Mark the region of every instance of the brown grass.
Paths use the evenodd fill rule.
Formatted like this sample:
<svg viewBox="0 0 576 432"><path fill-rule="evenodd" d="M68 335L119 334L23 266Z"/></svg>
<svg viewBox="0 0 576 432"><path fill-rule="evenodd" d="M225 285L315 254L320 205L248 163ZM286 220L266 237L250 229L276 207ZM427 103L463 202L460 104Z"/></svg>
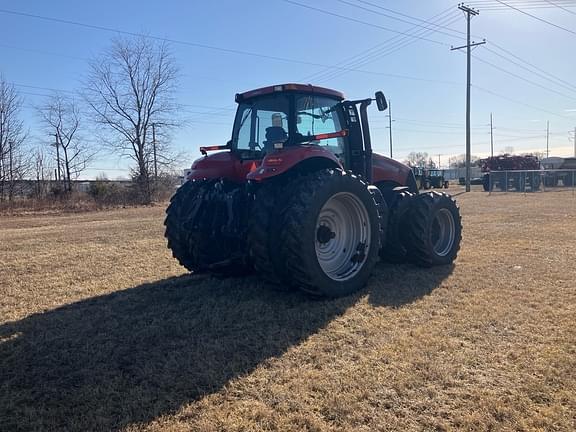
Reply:
<svg viewBox="0 0 576 432"><path fill-rule="evenodd" d="M0 431L35 430L39 431L86 430L241 431L507 430L576 431L576 198L570 193L488 195L475 193L460 196L465 229L461 253L454 267L429 270L380 264L368 288L352 297L336 300L312 300L301 294L274 293L256 277L224 279L185 275L164 247L161 207L118 210L84 214L0 217Z"/></svg>

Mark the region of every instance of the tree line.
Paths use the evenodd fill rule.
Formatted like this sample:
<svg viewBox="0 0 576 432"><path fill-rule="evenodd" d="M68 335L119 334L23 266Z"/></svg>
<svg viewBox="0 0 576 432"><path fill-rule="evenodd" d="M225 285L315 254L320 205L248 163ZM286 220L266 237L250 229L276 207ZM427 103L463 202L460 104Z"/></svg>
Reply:
<svg viewBox="0 0 576 432"><path fill-rule="evenodd" d="M14 84L0 75L0 201L14 201L16 182L25 179L37 180L40 196L43 192L40 185L51 179L60 189L52 192L68 196L72 191L72 182L86 170L99 152L107 151L132 160L131 174L140 203L148 203L152 200L157 178L172 171L176 156L170 146L170 134L181 125L176 95L178 88L178 70L175 59L166 43L140 36L129 38L115 38L107 50L89 62L88 72L78 90L73 92L54 92L34 107L43 130L42 135L50 137L34 147L29 130L22 120L23 98Z"/></svg>

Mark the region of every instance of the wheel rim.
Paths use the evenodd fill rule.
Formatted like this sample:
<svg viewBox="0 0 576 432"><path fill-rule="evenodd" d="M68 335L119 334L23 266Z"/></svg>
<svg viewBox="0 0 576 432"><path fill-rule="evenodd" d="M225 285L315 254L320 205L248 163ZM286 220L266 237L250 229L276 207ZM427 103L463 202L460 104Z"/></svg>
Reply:
<svg viewBox="0 0 576 432"><path fill-rule="evenodd" d="M342 192L332 196L323 206L317 219L315 245L318 262L325 274L333 280L338 281L345 281L355 276L362 268L366 260L366 255L370 249L370 239L371 227L367 209L356 195L346 192Z"/></svg>
<svg viewBox="0 0 576 432"><path fill-rule="evenodd" d="M448 255L454 243L455 237L455 223L453 215L449 210L444 208L439 210L436 214L432 223L432 227L431 238L434 250L435 253L439 256L444 256Z"/></svg>

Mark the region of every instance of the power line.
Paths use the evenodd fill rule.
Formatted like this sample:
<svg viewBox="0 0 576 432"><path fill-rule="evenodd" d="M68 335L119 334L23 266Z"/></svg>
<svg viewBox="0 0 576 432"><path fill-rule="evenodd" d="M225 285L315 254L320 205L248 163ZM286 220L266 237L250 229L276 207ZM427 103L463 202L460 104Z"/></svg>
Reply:
<svg viewBox="0 0 576 432"><path fill-rule="evenodd" d="M417 39L426 41L437 44L446 46L447 44L443 42L432 39L415 36L411 36L406 32L401 31L389 28L376 24L354 18L335 13L324 9L318 8L304 4L291 0L280 0L287 3L299 6L307 9L316 11L325 14L361 24L371 27L376 28L398 34L402 35L406 35Z"/></svg>
<svg viewBox="0 0 576 432"><path fill-rule="evenodd" d="M87 58L80 57L59 53L47 51L35 49L19 47L11 45L4 44L0 44L0 47L27 52L39 53L44 55L51 56L66 58L75 60L88 61L90 60Z"/></svg>
<svg viewBox="0 0 576 432"><path fill-rule="evenodd" d="M564 27L551 22L539 17L524 11L521 9L515 7L504 2L500 0L495 0L499 3L517 11L523 14L531 17L537 20L545 23L552 26L570 33L576 35L576 32Z"/></svg>
<svg viewBox="0 0 576 432"><path fill-rule="evenodd" d="M565 95L565 94L545 86L523 77L507 70L481 58L476 55L472 55L475 59L492 67L503 72L521 80L529 83L535 86L554 93L566 98L570 100L576 101L576 98Z"/></svg>
<svg viewBox="0 0 576 432"><path fill-rule="evenodd" d="M527 8L549 8L556 7L559 5L569 7L576 7L576 3L571 0L558 0L553 3L547 0L529 1L520 1L508 0L508 4L518 7ZM504 9L508 9L508 7L503 5L496 0L488 1L482 1L476 0L471 3L487 9L496 8Z"/></svg>
<svg viewBox="0 0 576 432"><path fill-rule="evenodd" d="M408 41L406 37L404 40L400 40L398 44L394 46L390 47L386 47L370 55L365 56L364 59L360 59L356 66L363 66L375 61L383 57L387 56L404 48L416 42L416 40L412 39ZM347 73L343 71L333 71L322 79L326 81L334 79ZM450 21L450 23L456 22L459 18L455 18ZM433 29L427 33L420 33L423 34L428 34L433 32Z"/></svg>
<svg viewBox="0 0 576 432"><path fill-rule="evenodd" d="M353 67L363 63L363 61L381 53L384 51L389 49L399 42L408 38L396 35L372 47L362 51L359 53L350 57L346 60L339 62L334 66L344 66ZM317 79L326 74L330 75L334 72L334 68L330 67L306 77L302 80ZM443 11L431 18L433 19L448 12L451 8L450 8Z"/></svg>
<svg viewBox="0 0 576 432"><path fill-rule="evenodd" d="M496 6L492 7L488 7L482 9L488 11L494 12L503 11L509 11L509 8L504 6ZM553 9L553 6L548 6L542 5L544 6L530 6L522 7L523 10L534 10Z"/></svg>
<svg viewBox="0 0 576 432"><path fill-rule="evenodd" d="M380 48L372 53L364 55L351 63L355 67L364 66L374 62L382 58L392 54L416 42L415 40L411 39L407 40L405 39L399 41L391 46L384 46ZM316 77L317 80L323 80L320 82L326 82L332 80L348 73L347 71L335 70L326 70L320 77Z"/></svg>
<svg viewBox="0 0 576 432"><path fill-rule="evenodd" d="M390 14L383 13L345 0L335 0L344 4L366 11L382 16L418 27L425 27L421 24L416 24L407 20L389 15ZM434 27L439 27L433 31L440 34L447 35L451 37L455 37L455 35L438 29L447 29L460 34L461 35L465 33L443 26L438 26L434 25ZM397 12L391 10L369 2L358 0L362 3L367 4L380 9L391 11L397 14ZM414 19L418 19L404 14L402 15ZM425 22L424 20L417 20Z"/></svg>
<svg viewBox="0 0 576 432"><path fill-rule="evenodd" d="M255 57L284 62L318 67L338 69L343 71L364 73L370 75L385 76L411 80L449 84L453 85L458 83L414 77L403 75L380 72L369 71L353 68L342 67L307 61L287 58L234 49L221 47L169 38L164 38L156 36L139 33L84 23L22 12L0 9L0 13L4 13L19 16L54 22L97 30L138 37L181 45L240 55ZM443 45L446 44L439 42Z"/></svg>
<svg viewBox="0 0 576 432"><path fill-rule="evenodd" d="M76 92L70 90L56 89L55 88L38 86L15 83L11 83L14 85L20 87L35 89L52 91L55 92L59 92L75 94Z"/></svg>
<svg viewBox="0 0 576 432"><path fill-rule="evenodd" d="M530 108L536 110L550 114L564 119L572 120L574 119L539 107L522 102L497 93L487 89L480 87L476 85L472 85L472 87L479 91L487 93L499 98L506 100L510 102Z"/></svg>
<svg viewBox="0 0 576 432"><path fill-rule="evenodd" d="M406 129L394 127L394 131L400 131L410 133L426 133L444 135L461 135L461 132L444 131L415 129ZM370 129L381 130L388 129L388 127L373 127Z"/></svg>
<svg viewBox="0 0 576 432"><path fill-rule="evenodd" d="M518 62L515 61L485 46L485 50L486 50L499 57L517 66L518 67L527 71L548 81L553 84L572 92L576 92L576 87L569 84L562 83L559 79L550 74L544 73L536 72ZM559 83L553 81L560 81Z"/></svg>
<svg viewBox="0 0 576 432"><path fill-rule="evenodd" d="M414 39L410 39L407 37L395 36L382 44L371 49L362 54L354 56L358 58L352 62L348 64L356 67L365 65L378 59L393 53L417 41ZM347 72L328 70L320 74L321 78L316 75L316 79L321 79L325 81L334 79L345 74ZM432 17L429 21L430 25L434 19L436 23L444 21L448 19L450 24L458 20L457 18L448 16L451 14L449 14L443 17L438 17L445 14L447 10L446 10ZM408 30L409 31L416 29L414 34L419 35L424 35L432 33L434 29L417 29L416 26ZM389 42L395 42L391 45L388 45Z"/></svg>
<svg viewBox="0 0 576 432"><path fill-rule="evenodd" d="M554 2L547 0L546 0L549 4L554 6L555 7L563 10L571 14L576 15L576 12L572 11L567 8L566 8L561 5L559 5Z"/></svg>
<svg viewBox="0 0 576 432"><path fill-rule="evenodd" d="M464 124L456 126L437 124L432 123L434 122L427 123L416 121L401 119L395 118L395 120L402 124L406 124L410 125L431 127L439 129L458 130L462 130L466 127ZM486 129L488 126L477 126L470 129Z"/></svg>
<svg viewBox="0 0 576 432"><path fill-rule="evenodd" d="M402 13L376 4L363 0L356 0L360 3L366 4L382 10L386 10L386 11L418 21L427 24L431 23L427 20L426 20L413 16ZM435 28L436 27L442 28L461 35L465 35L466 33L459 30L450 28L446 25L442 25L432 24ZM452 8L450 6L449 10Z"/></svg>
<svg viewBox="0 0 576 432"><path fill-rule="evenodd" d="M529 62L519 57L511 51L507 50L500 45L490 40L491 45L512 57L527 65L540 72L549 76L555 80L568 86L569 87L576 89L576 86L560 78L559 78L552 74Z"/></svg>
<svg viewBox="0 0 576 432"><path fill-rule="evenodd" d="M516 5L516 6L521 5L526 5L543 4L548 3L547 0L509 0L508 3ZM491 4L498 4L498 0L474 0L473 3L476 4L488 5ZM572 5L576 6L576 2L573 0L556 0L555 3L559 3L567 5Z"/></svg>

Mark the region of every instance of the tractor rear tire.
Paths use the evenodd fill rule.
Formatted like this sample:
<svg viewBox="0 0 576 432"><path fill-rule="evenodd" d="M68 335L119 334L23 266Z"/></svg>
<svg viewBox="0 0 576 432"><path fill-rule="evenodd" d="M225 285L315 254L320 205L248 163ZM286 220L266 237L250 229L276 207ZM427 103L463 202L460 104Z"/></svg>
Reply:
<svg viewBox="0 0 576 432"><path fill-rule="evenodd" d="M190 214L190 205L193 203L204 183L200 181L188 181L178 188L176 192L171 198L170 203L166 211L166 217L164 222L165 228L165 236L167 240L167 246L172 252L173 257L177 259L180 264L188 270L194 272L200 272L205 270L201 264L197 262L190 249L189 238L191 234L189 230L184 227L185 222Z"/></svg>
<svg viewBox="0 0 576 432"><path fill-rule="evenodd" d="M223 234L222 230L229 222L221 219L226 212L214 214L209 207L211 195L215 194L215 186L218 180L191 180L182 185L173 196L166 211L165 226L165 236L174 258L189 271L197 273L208 272L224 275L246 274L250 270L246 258L243 254L241 243Z"/></svg>
<svg viewBox="0 0 576 432"><path fill-rule="evenodd" d="M301 176L286 187L285 195L287 200L282 212L280 239L280 250L287 270L295 283L306 292L331 297L339 297L348 295L364 287L378 259L382 226L379 213L384 207L379 208L371 191L364 182L354 175L338 169L326 169Z"/></svg>
<svg viewBox="0 0 576 432"><path fill-rule="evenodd" d="M407 258L407 252L404 235L409 224L407 218L414 195L407 191L394 191L395 195L390 204L386 240L386 242L380 250L380 257L385 261L398 264L406 262Z"/></svg>
<svg viewBox="0 0 576 432"><path fill-rule="evenodd" d="M412 200L409 218L410 225L406 233L406 246L409 258L414 264L425 267L451 264L455 259L460 247L462 227L459 209L453 198L447 194L436 192L429 192L418 195Z"/></svg>
<svg viewBox="0 0 576 432"><path fill-rule="evenodd" d="M282 205L286 200L282 185L277 182L271 182L264 185L257 191L248 223L248 238L249 254L255 270L258 274L270 283L272 288L278 291L294 291L294 286L286 271L283 258L279 252L280 232L279 212Z"/></svg>

